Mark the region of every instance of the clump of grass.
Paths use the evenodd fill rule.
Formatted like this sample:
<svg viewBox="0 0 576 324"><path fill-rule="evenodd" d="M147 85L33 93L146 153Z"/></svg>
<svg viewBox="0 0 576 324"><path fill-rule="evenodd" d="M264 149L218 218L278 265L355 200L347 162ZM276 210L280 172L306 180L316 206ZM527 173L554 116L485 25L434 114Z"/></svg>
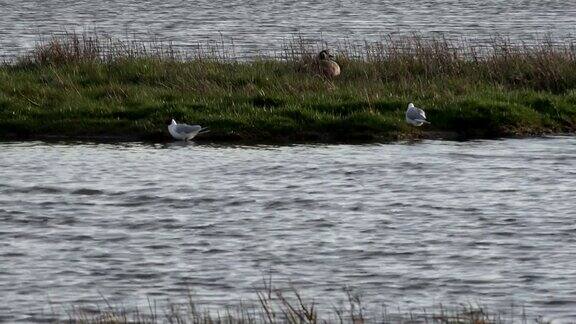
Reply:
<svg viewBox="0 0 576 324"><path fill-rule="evenodd" d="M491 43L479 45L464 41L456 42L442 38L404 37L386 37L377 42L357 44L345 42L332 47L343 73L336 80L327 80L318 73L316 55L323 44L307 42L297 37L289 42L284 51L248 58L234 57L235 50L222 43L211 43L177 51L171 44L158 41L123 41L95 34L78 34L70 33L44 41L27 55L13 62L0 65L0 138L38 137L55 135L78 139L109 137L124 139L169 139L163 121L171 117L181 121L203 124L211 129L203 138L208 140L289 141L378 141L402 138L434 137L467 138L512 136L574 131L576 127L576 47L573 42L547 39L535 44L515 44L503 38L495 38ZM421 128L408 127L402 118L408 101L426 109L431 125Z"/></svg>
<svg viewBox="0 0 576 324"><path fill-rule="evenodd" d="M149 300L146 306L129 310L122 307L116 307L103 297L103 306L89 307L74 306L68 313L67 320L60 321L71 323L92 323L97 324L110 323L230 323L291 323L296 324L307 323L311 324L322 323L444 323L464 324L499 323L544 323L541 316L527 316L522 309L511 308L506 311L489 312L485 307L466 304L454 307L445 307L440 305L431 310L424 309L417 311L403 312L382 307L381 311L371 312L363 303L361 298L349 289L345 289L345 303L340 306L327 307L318 303L314 299L306 298L296 289L280 290L269 285L256 292L257 302L240 302L239 304L218 309L203 307L195 303L193 295L189 293L185 303L171 303L159 309L157 303ZM54 320L62 316L53 313Z"/></svg>

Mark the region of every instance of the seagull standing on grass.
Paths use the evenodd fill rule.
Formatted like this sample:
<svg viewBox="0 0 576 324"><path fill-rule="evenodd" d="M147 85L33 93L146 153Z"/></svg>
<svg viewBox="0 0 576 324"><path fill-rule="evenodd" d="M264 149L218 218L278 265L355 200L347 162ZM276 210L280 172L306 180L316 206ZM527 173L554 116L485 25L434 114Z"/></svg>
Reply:
<svg viewBox="0 0 576 324"><path fill-rule="evenodd" d="M430 124L430 122L426 121L426 117L425 112L421 109L414 106L413 103L409 103L408 108L405 116L407 124L408 123L415 126L420 126L424 124Z"/></svg>
<svg viewBox="0 0 576 324"><path fill-rule="evenodd" d="M169 132L174 139L187 141L190 140L199 134L207 132L208 130L207 128L203 128L199 125L178 124L173 118L168 126Z"/></svg>

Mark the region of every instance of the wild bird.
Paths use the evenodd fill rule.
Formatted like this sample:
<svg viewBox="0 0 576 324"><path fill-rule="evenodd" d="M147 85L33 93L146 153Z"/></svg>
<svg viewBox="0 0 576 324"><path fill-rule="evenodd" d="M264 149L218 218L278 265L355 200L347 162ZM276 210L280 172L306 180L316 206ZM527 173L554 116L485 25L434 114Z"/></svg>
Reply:
<svg viewBox="0 0 576 324"><path fill-rule="evenodd" d="M420 126L424 124L430 124L430 122L426 121L426 116L424 110L421 109L414 106L413 103L409 103L405 116L406 122L412 125L416 126Z"/></svg>
<svg viewBox="0 0 576 324"><path fill-rule="evenodd" d="M193 139L196 135L208 132L208 128L204 128L199 125L189 125L184 123L178 124L173 118L168 126L168 130L174 139L187 141Z"/></svg>
<svg viewBox="0 0 576 324"><path fill-rule="evenodd" d="M328 50L322 50L318 55L318 59L320 70L323 75L328 78L332 78L340 75L340 66L333 60L334 56L330 54Z"/></svg>

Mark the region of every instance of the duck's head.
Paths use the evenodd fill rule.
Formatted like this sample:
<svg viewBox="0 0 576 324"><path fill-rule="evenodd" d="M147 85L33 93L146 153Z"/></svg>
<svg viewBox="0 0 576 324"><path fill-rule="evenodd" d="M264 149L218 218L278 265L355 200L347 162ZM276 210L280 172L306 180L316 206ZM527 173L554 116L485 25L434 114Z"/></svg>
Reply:
<svg viewBox="0 0 576 324"><path fill-rule="evenodd" d="M328 50L322 50L318 55L318 59L321 60L329 60L333 58L333 57Z"/></svg>
<svg viewBox="0 0 576 324"><path fill-rule="evenodd" d="M413 103L409 103L408 106L408 108L413 108L414 107Z"/></svg>

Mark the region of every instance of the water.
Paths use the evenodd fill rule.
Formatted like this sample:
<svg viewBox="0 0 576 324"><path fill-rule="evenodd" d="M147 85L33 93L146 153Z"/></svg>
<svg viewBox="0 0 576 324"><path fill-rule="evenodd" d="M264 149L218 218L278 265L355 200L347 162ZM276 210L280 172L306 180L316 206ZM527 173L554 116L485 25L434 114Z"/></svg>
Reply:
<svg viewBox="0 0 576 324"><path fill-rule="evenodd" d="M280 50L282 43L296 33L310 40L324 39L331 45L344 39L360 42L364 40L374 41L387 34L408 34L419 31L425 35L445 34L449 37L465 37L477 40L486 40L497 34L509 35L515 41L531 41L548 33L558 37L573 37L576 31L576 7L572 1L542 0L538 1L520 0L503 1L451 0L434 1L430 0L403 1L397 0L365 0L361 1L343 0L318 1L314 0L233 1L211 0L188 1L176 0L148 1L126 0L116 1L24 0L18 1L0 0L0 56L16 55L32 47L40 37L64 31L93 29L119 37L135 34L139 37L156 35L158 39L172 42L178 47L186 47L223 38L226 43L234 42L238 55L254 54L260 51Z"/></svg>
<svg viewBox="0 0 576 324"><path fill-rule="evenodd" d="M280 287L291 280L304 293L330 305L343 298L342 288L347 285L363 293L365 305L393 304L409 310L441 303L480 302L495 310L515 304L525 306L528 313L576 321L576 225L574 220L576 176L576 137L556 137L535 139L461 142L432 141L381 145L311 145L244 147L193 145L0 143L0 300L0 321L34 321L50 317L52 307L60 312L71 305L101 303L103 294L112 303L129 307L147 304L146 299L180 301L191 287L199 302L213 306L231 304L256 297L253 292L269 270Z"/></svg>

